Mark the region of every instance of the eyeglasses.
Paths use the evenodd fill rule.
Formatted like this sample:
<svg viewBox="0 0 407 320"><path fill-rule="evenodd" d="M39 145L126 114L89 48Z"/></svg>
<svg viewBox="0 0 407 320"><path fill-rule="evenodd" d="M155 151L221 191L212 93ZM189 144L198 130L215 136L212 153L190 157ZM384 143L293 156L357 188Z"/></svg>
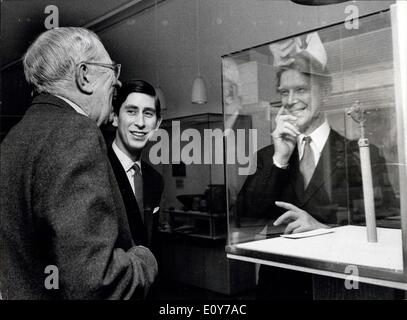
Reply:
<svg viewBox="0 0 407 320"><path fill-rule="evenodd" d="M111 64L107 64L103 63L93 62L84 61L80 63L98 66L108 68L114 71L114 72L116 79L118 79L120 75L121 69L121 64L118 64L114 62Z"/></svg>

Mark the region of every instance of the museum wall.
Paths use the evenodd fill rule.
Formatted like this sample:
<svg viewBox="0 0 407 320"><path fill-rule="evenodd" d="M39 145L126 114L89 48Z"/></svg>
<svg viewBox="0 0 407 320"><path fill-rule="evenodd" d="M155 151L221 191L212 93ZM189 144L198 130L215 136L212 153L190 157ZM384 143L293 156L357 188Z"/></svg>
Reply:
<svg viewBox="0 0 407 320"><path fill-rule="evenodd" d="M157 85L157 79L164 92L168 108L163 114L164 118L169 118L209 112L222 113L221 80L221 56L233 52L345 20L348 15L344 9L350 5L356 5L361 16L388 8L395 1L349 1L341 4L313 7L301 6L290 1L260 0L201 0L199 10L199 53L201 74L207 85L208 104L202 105L195 105L190 102L193 79L197 76L197 54L196 1L188 0L167 0L157 6L157 34L155 27L155 11L150 10L129 19L100 33L102 39L114 59L123 64L122 80L133 78L142 78Z"/></svg>

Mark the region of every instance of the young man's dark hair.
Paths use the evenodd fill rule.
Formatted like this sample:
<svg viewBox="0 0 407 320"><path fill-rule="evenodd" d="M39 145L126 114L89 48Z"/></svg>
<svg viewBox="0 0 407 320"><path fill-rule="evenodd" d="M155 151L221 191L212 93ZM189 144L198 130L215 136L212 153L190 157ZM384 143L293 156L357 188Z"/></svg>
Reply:
<svg viewBox="0 0 407 320"><path fill-rule="evenodd" d="M117 90L117 94L113 100L113 108L115 113L119 115L120 108L130 93L142 93L154 97L155 106L155 110L157 118L161 118L161 111L160 102L153 86L147 82L143 80L139 80L135 79L137 80L132 80L123 84L123 86Z"/></svg>

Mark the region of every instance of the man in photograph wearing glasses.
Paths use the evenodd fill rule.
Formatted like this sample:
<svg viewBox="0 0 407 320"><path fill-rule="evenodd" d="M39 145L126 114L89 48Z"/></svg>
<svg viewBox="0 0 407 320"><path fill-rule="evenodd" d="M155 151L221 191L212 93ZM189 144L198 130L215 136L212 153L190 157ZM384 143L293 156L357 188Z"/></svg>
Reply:
<svg viewBox="0 0 407 320"><path fill-rule="evenodd" d="M115 89L121 86L119 79L120 65L113 63L100 40L94 33L82 28L57 28L41 34L26 52L23 61L26 79L33 86L36 95L22 120L10 131L1 144L1 160L0 179L1 183L0 240L1 245L0 280L0 290L4 299L125 299L143 297L156 276L158 264L149 249L134 245L120 192L107 156L106 146L99 126L109 121L112 109L112 100Z"/></svg>

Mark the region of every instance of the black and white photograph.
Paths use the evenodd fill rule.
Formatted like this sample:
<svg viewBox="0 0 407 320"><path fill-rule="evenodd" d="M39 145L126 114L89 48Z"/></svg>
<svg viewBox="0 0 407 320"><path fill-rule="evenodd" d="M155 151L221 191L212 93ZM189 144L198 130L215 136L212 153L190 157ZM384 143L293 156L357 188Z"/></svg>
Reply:
<svg viewBox="0 0 407 320"><path fill-rule="evenodd" d="M154 319L204 319L253 318L255 307L294 302L310 304L323 300L407 300L407 0L350 1L324 0L1 0L0 184L0 306L11 300L81 301L130 300L129 304L146 307Z"/></svg>

